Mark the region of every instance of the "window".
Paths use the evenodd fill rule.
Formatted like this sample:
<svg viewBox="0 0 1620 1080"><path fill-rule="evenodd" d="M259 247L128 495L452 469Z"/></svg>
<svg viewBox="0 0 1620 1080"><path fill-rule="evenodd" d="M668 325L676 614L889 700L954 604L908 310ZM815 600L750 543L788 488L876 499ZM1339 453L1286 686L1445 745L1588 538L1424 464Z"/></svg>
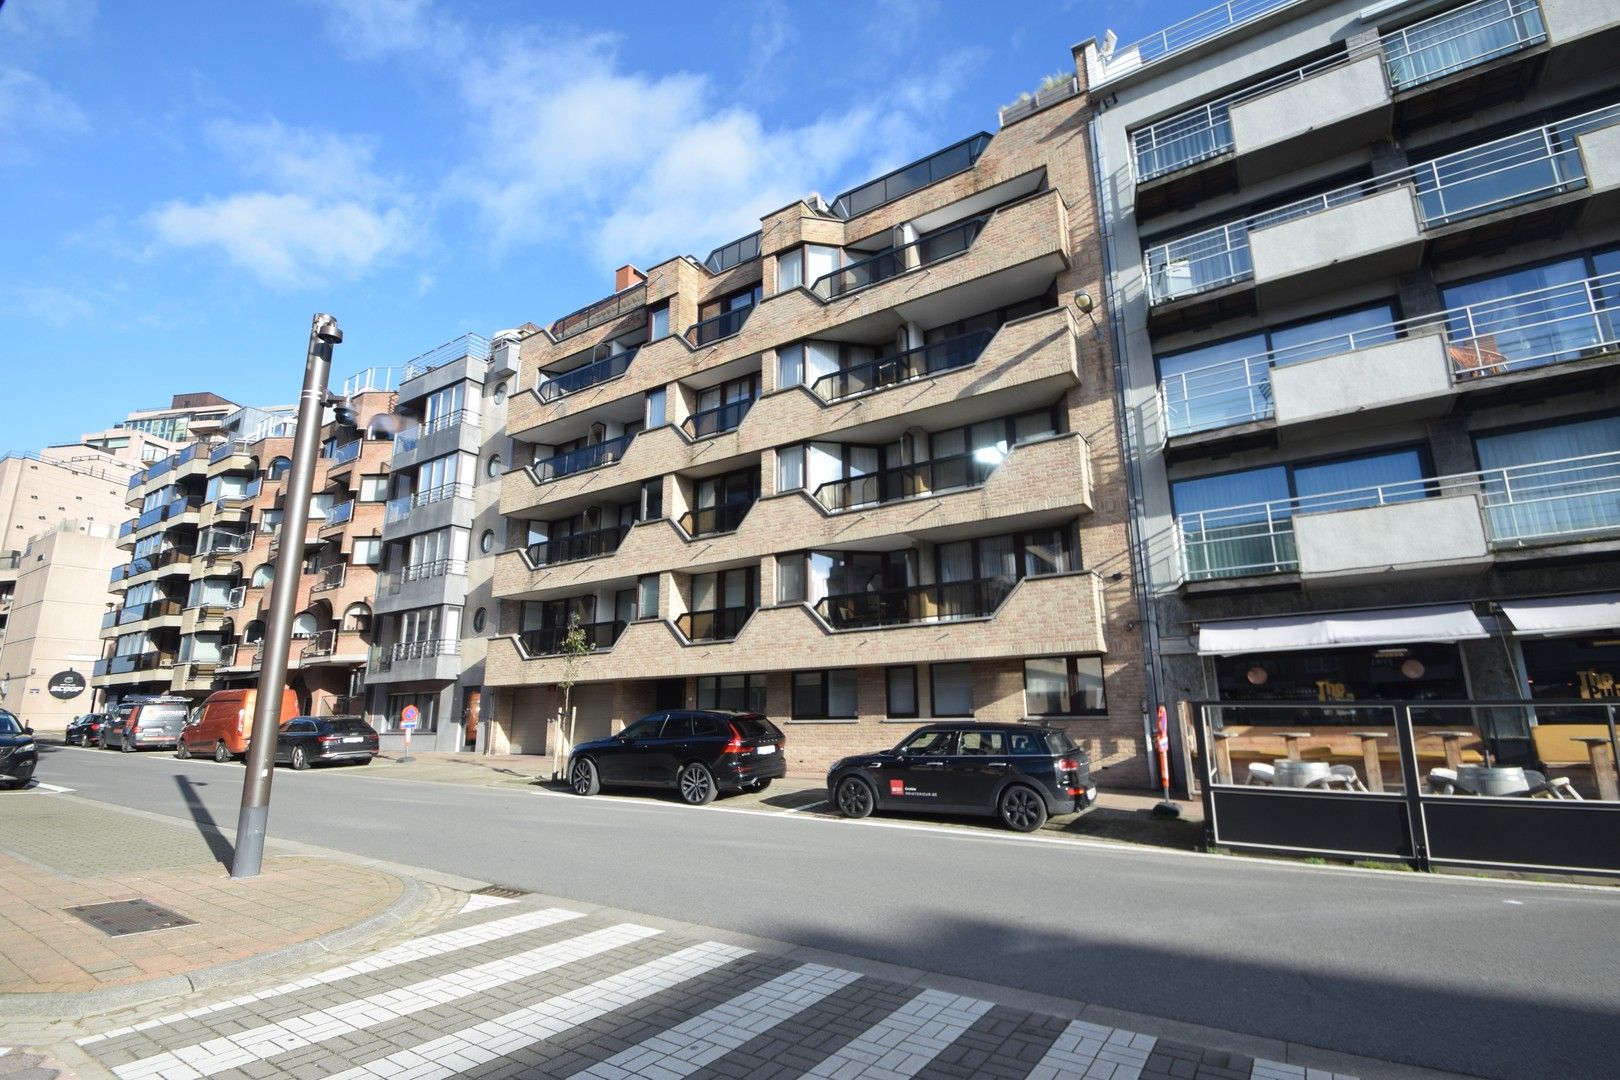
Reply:
<svg viewBox="0 0 1620 1080"><path fill-rule="evenodd" d="M630 741L653 739L659 737L666 719L664 713L640 719L624 728L620 734L626 739Z"/></svg>
<svg viewBox="0 0 1620 1080"><path fill-rule="evenodd" d="M649 309L649 328L648 337L649 341L654 341L670 334L669 323L670 310L667 302Z"/></svg>
<svg viewBox="0 0 1620 1080"><path fill-rule="evenodd" d="M274 575L274 564L266 563L255 568L250 579L250 586L256 588L263 588L272 584Z"/></svg>
<svg viewBox="0 0 1620 1080"><path fill-rule="evenodd" d="M663 481L662 476L643 482L641 493L641 519L649 521L658 519L663 517Z"/></svg>
<svg viewBox="0 0 1620 1080"><path fill-rule="evenodd" d="M660 388L653 390L647 391L645 397L645 428L650 429L667 424L666 389Z"/></svg>
<svg viewBox="0 0 1620 1080"><path fill-rule="evenodd" d="M793 345L781 347L778 351L778 388L784 388L804 384L804 345Z"/></svg>
<svg viewBox="0 0 1620 1080"><path fill-rule="evenodd" d="M965 663L935 664L930 666L931 698L931 715L938 717L966 717L973 716L971 664Z"/></svg>
<svg viewBox="0 0 1620 1080"><path fill-rule="evenodd" d="M496 478L500 475L502 466L502 457L498 454L492 454L487 461L485 471L487 478Z"/></svg>
<svg viewBox="0 0 1620 1080"><path fill-rule="evenodd" d="M886 672L887 692L886 715L891 718L914 718L919 715L917 697L917 677L915 665L889 667Z"/></svg>
<svg viewBox="0 0 1620 1080"><path fill-rule="evenodd" d="M1484 474L1489 530L1495 539L1523 539L1564 536L1609 529L1620 525L1620 503L1616 500L1612 465L1620 451L1620 414L1477 437L1476 450Z"/></svg>
<svg viewBox="0 0 1620 1080"><path fill-rule="evenodd" d="M493 403L498 406L504 403L508 393L507 385L504 381L496 385L493 391L492 396Z"/></svg>
<svg viewBox="0 0 1620 1080"><path fill-rule="evenodd" d="M955 732L948 730L932 730L920 732L905 741L900 748L905 755L915 757L941 757L952 756L955 750L956 740Z"/></svg>
<svg viewBox="0 0 1620 1080"><path fill-rule="evenodd" d="M851 668L817 671L795 672L793 676L792 716L796 720L834 719L855 719L857 715L856 670Z"/></svg>
<svg viewBox="0 0 1620 1080"><path fill-rule="evenodd" d="M746 675L738 674L699 677L697 681L697 707L704 709L720 709L764 713L766 709L766 676L760 673Z"/></svg>
<svg viewBox="0 0 1620 1080"><path fill-rule="evenodd" d="M804 552L778 556L778 603L802 603L808 599L808 557Z"/></svg>
<svg viewBox="0 0 1620 1080"><path fill-rule="evenodd" d="M362 476L359 491L359 502L385 502L388 496L388 476Z"/></svg>
<svg viewBox="0 0 1620 1080"><path fill-rule="evenodd" d="M1078 656L1030 659L1025 661L1026 714L1033 717L1060 716L1093 716L1106 714L1102 661L1100 656Z"/></svg>
<svg viewBox="0 0 1620 1080"><path fill-rule="evenodd" d="M479 544L481 552L486 554L491 552L494 547L494 531L486 529L481 535Z"/></svg>
<svg viewBox="0 0 1620 1080"><path fill-rule="evenodd" d="M643 575L638 582L637 614L639 619L654 619L658 618L659 596L659 575Z"/></svg>
<svg viewBox="0 0 1620 1080"><path fill-rule="evenodd" d="M390 733L400 733L401 714L406 707L414 705L419 711L418 725L415 732L419 735L436 731L438 694L434 693L389 694L385 713L381 718L381 730Z"/></svg>
<svg viewBox="0 0 1620 1080"><path fill-rule="evenodd" d="M777 292L784 292L804 284L804 255L801 247L779 254L777 261Z"/></svg>
<svg viewBox="0 0 1620 1080"><path fill-rule="evenodd" d="M777 453L777 492L783 492L803 489L805 485L805 448L801 445L780 448Z"/></svg>
<svg viewBox="0 0 1620 1080"><path fill-rule="evenodd" d="M480 607L475 611L472 622L472 626L475 633L483 633L487 619L487 613L485 608Z"/></svg>
<svg viewBox="0 0 1620 1080"><path fill-rule="evenodd" d="M292 638L297 639L313 638L318 633L318 625L315 616L308 612L302 612L295 616L292 625Z"/></svg>
<svg viewBox="0 0 1620 1080"><path fill-rule="evenodd" d="M285 457L276 457L271 462L268 469L268 479L272 481L283 479L290 470L291 460Z"/></svg>
<svg viewBox="0 0 1620 1080"><path fill-rule="evenodd" d="M431 428L436 424L441 425L451 422L449 418L461 411L463 404L463 384L458 382L429 394L424 405L422 421L424 427Z"/></svg>
<svg viewBox="0 0 1620 1080"><path fill-rule="evenodd" d="M964 756L1001 756L1008 754L1006 733L1001 731L991 731L971 730L960 733L958 754Z"/></svg>
<svg viewBox="0 0 1620 1080"><path fill-rule="evenodd" d="M352 540L352 552L350 558L352 564L375 566L379 564L381 553L381 537L359 537Z"/></svg>

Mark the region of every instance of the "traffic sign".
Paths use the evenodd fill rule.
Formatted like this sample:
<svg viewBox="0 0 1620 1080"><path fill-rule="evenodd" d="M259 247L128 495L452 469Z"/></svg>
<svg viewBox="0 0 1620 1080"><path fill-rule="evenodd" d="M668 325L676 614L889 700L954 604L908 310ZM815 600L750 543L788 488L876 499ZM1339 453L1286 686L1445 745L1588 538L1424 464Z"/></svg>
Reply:
<svg viewBox="0 0 1620 1080"><path fill-rule="evenodd" d="M410 731L416 728L420 719L420 709L414 705L406 705L401 711L401 730Z"/></svg>

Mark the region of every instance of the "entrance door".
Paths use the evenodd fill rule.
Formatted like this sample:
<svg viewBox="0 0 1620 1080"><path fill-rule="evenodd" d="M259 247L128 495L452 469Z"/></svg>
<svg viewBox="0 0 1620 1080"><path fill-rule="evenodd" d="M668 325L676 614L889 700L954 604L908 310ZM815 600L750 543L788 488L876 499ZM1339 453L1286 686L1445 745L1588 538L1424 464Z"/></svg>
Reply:
<svg viewBox="0 0 1620 1080"><path fill-rule="evenodd" d="M472 688L465 692L463 717L464 737L464 745L468 750L476 747L478 727L481 713L481 688Z"/></svg>
<svg viewBox="0 0 1620 1080"><path fill-rule="evenodd" d="M678 678L656 680L654 684L654 710L671 710L685 708L685 680Z"/></svg>

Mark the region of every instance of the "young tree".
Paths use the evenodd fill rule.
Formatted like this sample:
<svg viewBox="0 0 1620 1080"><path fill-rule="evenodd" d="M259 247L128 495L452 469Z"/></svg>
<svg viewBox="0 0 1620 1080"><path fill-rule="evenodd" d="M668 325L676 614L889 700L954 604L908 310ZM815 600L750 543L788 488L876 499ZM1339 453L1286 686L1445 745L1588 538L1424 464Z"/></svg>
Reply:
<svg viewBox="0 0 1620 1080"><path fill-rule="evenodd" d="M564 661L562 678L558 681L563 693L562 707L557 719L557 728L559 736L559 756L564 763L573 750L575 730L574 716L571 704L571 691L577 679L583 659L592 651L592 646L576 612L570 616L568 631L562 639L560 651ZM554 761L554 777L560 776L562 765ZM567 723L566 751L563 746L564 717Z"/></svg>

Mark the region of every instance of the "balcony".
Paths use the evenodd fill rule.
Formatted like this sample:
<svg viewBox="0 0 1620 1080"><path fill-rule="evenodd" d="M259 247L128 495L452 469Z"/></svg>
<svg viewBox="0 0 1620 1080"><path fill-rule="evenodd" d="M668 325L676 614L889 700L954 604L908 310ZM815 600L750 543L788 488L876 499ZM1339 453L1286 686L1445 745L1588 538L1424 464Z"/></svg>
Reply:
<svg viewBox="0 0 1620 1080"><path fill-rule="evenodd" d="M473 495L473 488L471 484L459 483L451 483L394 498L387 502L385 512L385 524L392 524L403 520L414 510L450 499L471 499Z"/></svg>
<svg viewBox="0 0 1620 1080"><path fill-rule="evenodd" d="M1187 514L1176 518L1183 577L1187 582L1297 572L1304 578L1417 569L1433 566L1452 569L1487 562L1491 553L1510 548L1573 542L1620 531L1620 451Z"/></svg>
<svg viewBox="0 0 1620 1080"><path fill-rule="evenodd" d="M359 459L365 440L357 438L334 448L328 456L329 468L335 469L339 466L350 464Z"/></svg>
<svg viewBox="0 0 1620 1080"><path fill-rule="evenodd" d="M830 404L866 393L912 382L973 365L995 335L994 331L985 330L923 346L844 369L818 378L811 387L813 393Z"/></svg>
<svg viewBox="0 0 1620 1080"><path fill-rule="evenodd" d="M310 586L310 593L317 593L339 589L345 584L347 563L335 563L322 568L316 573L316 579Z"/></svg>
<svg viewBox="0 0 1620 1080"><path fill-rule="evenodd" d="M1000 463L1001 458L987 455L982 459L975 454L965 453L882 471L874 474L821 484L811 496L830 512L835 513L910 499L928 497L983 484Z"/></svg>
<svg viewBox="0 0 1620 1080"><path fill-rule="evenodd" d="M326 512L319 527L323 530L343 525L352 521L356 504L354 500L332 506Z"/></svg>
<svg viewBox="0 0 1620 1080"><path fill-rule="evenodd" d="M117 533L116 546L128 548L132 548L134 543L132 538L137 526L136 523L138 519L130 519L121 524ZM130 542L125 543L126 539Z"/></svg>
<svg viewBox="0 0 1620 1080"><path fill-rule="evenodd" d="M909 243L848 264L815 280L810 287L812 293L826 301L927 266L946 258L966 251L978 237L991 216L985 215L936 231Z"/></svg>
<svg viewBox="0 0 1620 1080"><path fill-rule="evenodd" d="M524 551L531 569L556 565L609 555L617 552L630 530L629 524L616 527L599 529L559 537L529 545Z"/></svg>
<svg viewBox="0 0 1620 1080"><path fill-rule="evenodd" d="M440 432L456 429L465 426L476 429L480 421L478 413L469 409L459 409L426 420L418 426L401 432L394 439L392 454L398 464L398 460L416 452L423 441Z"/></svg>
<svg viewBox="0 0 1620 1080"><path fill-rule="evenodd" d="M987 578L844 594L830 594L816 603L815 610L834 629L841 630L943 622L990 617L1012 591L1016 579Z"/></svg>
<svg viewBox="0 0 1620 1080"><path fill-rule="evenodd" d="M687 612L676 619L675 624L682 637L690 643L729 641L736 639L744 626L758 609L752 606L738 606L717 609Z"/></svg>
<svg viewBox="0 0 1620 1080"><path fill-rule="evenodd" d="M696 539L735 532L756 503L753 498L746 502L735 502L695 509L682 515L679 520L679 525L689 538Z"/></svg>
<svg viewBox="0 0 1620 1080"><path fill-rule="evenodd" d="M183 609L180 601L171 599L159 599L148 602L124 607L115 610L103 618L102 627L106 628L114 624L121 627L156 619L177 618L181 616Z"/></svg>
<svg viewBox="0 0 1620 1080"><path fill-rule="evenodd" d="M1577 141L1583 136L1620 123L1620 104L1516 134L1148 248L1143 259L1150 304L1157 307L1253 279L1263 287L1292 275L1331 276L1340 285L1367 274L1388 274L1415 262L1423 242L1418 233L1440 230L1504 210L1586 188L1587 170Z"/></svg>
<svg viewBox="0 0 1620 1080"><path fill-rule="evenodd" d="M137 654L109 657L96 662L93 669L93 676L111 676L165 673L171 671L176 662L176 654L168 652L153 651Z"/></svg>
<svg viewBox="0 0 1620 1080"><path fill-rule="evenodd" d="M749 411L756 399L752 397L728 402L722 405L692 413L682 424L682 428L692 439L700 439L735 430Z"/></svg>
<svg viewBox="0 0 1620 1080"><path fill-rule="evenodd" d="M1475 388L1490 377L1609 356L1620 350L1620 272L1472 304L1170 375L1159 384L1167 435L1174 437L1275 417L1280 424L1389 406L1421 397L1446 398L1453 390Z"/></svg>
<svg viewBox="0 0 1620 1080"><path fill-rule="evenodd" d="M722 313L695 323L686 331L685 337L693 347L703 347L725 338L730 337L740 332L758 304L750 304L744 307Z"/></svg>
<svg viewBox="0 0 1620 1080"><path fill-rule="evenodd" d="M613 464L619 461L636 436L631 434L610 439L535 462L531 467L536 483L546 483L589 470Z"/></svg>
<svg viewBox="0 0 1620 1080"><path fill-rule="evenodd" d="M408 381L464 357L489 361L489 341L477 333L468 333L443 344L408 361L400 381Z"/></svg>
<svg viewBox="0 0 1620 1080"><path fill-rule="evenodd" d="M646 302L646 283L639 283L609 297L578 310L555 321L550 328L551 335L558 342L626 316L644 307Z"/></svg>
<svg viewBox="0 0 1620 1080"><path fill-rule="evenodd" d="M214 531L201 541L195 554L202 557L229 556L244 553L251 547L253 539L251 535Z"/></svg>
<svg viewBox="0 0 1620 1080"><path fill-rule="evenodd" d="M318 633L303 646L298 655L303 665L334 664L352 663L365 660L368 655L368 646L362 631L328 629Z"/></svg>
<svg viewBox="0 0 1620 1080"><path fill-rule="evenodd" d="M238 439L229 439L212 448L209 455L209 466L219 465L232 457L240 455L246 456L250 450L250 445L246 440Z"/></svg>
<svg viewBox="0 0 1620 1080"><path fill-rule="evenodd" d="M526 655L530 657L564 655L566 638L575 629L579 630L589 651L611 649L628 624L622 621L611 621L575 625L571 627L546 627L524 631L517 636Z"/></svg>
<svg viewBox="0 0 1620 1080"><path fill-rule="evenodd" d="M536 389L541 401L549 403L571 394L602 384L626 374L632 361L639 349L633 348L554 376L546 376Z"/></svg>
<svg viewBox="0 0 1620 1080"><path fill-rule="evenodd" d="M456 639L429 639L375 647L371 650L368 667L371 682L436 681L452 681L460 675L460 641Z"/></svg>
<svg viewBox="0 0 1620 1080"><path fill-rule="evenodd" d="M440 559L407 565L379 575L375 606L378 613L405 611L413 608L436 607L444 604L459 605L465 600L467 565L464 559Z"/></svg>
<svg viewBox="0 0 1620 1080"><path fill-rule="evenodd" d="M253 480L238 492L234 494L226 494L219 497L216 501L216 507L222 508L242 506L251 502L259 496L263 490L264 482L262 477Z"/></svg>

